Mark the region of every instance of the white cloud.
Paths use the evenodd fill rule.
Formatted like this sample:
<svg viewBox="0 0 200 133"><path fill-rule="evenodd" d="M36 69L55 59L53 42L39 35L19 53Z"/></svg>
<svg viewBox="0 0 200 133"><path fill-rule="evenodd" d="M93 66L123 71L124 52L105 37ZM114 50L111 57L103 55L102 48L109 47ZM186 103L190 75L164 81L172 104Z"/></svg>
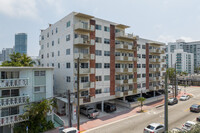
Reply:
<svg viewBox="0 0 200 133"><path fill-rule="evenodd" d="M50 6L51 6L52 9L53 7L54 12L55 10L57 14L63 14L63 10L64 12L66 10L66 6L64 5L67 3L62 3L65 1L61 0L44 0L44 2Z"/></svg>
<svg viewBox="0 0 200 133"><path fill-rule="evenodd" d="M36 1L34 0L0 0L0 13L1 13L8 16L15 17L27 17L32 18L34 19L38 17L38 12L36 6Z"/></svg>
<svg viewBox="0 0 200 133"><path fill-rule="evenodd" d="M189 42L196 41L196 40L190 37L181 36L177 37L169 35L161 35L156 39L159 41L166 43L171 42L175 42L177 40L181 39L185 41L185 42Z"/></svg>

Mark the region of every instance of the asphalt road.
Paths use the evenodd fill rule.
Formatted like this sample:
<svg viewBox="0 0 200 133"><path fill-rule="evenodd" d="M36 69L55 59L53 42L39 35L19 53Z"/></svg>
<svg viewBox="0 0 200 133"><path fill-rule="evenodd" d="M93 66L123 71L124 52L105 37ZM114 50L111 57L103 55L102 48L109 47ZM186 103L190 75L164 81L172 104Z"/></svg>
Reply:
<svg viewBox="0 0 200 133"><path fill-rule="evenodd" d="M164 106L160 106L162 107L152 109L147 111L146 113L142 113L134 115L124 119L98 127L91 130L87 131L87 133L143 133L143 130L148 124L156 122L165 124L164 123ZM185 90L189 93L191 93L195 96L194 97L186 101L179 101L179 103L168 107L169 115L169 119L168 117L169 123L169 129L171 129L175 127L177 127L181 128L183 124L184 123L189 120L191 121L195 121L197 116L199 116L200 114L200 113L196 113L190 112L189 108L192 104L196 103L200 104L200 87L198 88L188 88Z"/></svg>

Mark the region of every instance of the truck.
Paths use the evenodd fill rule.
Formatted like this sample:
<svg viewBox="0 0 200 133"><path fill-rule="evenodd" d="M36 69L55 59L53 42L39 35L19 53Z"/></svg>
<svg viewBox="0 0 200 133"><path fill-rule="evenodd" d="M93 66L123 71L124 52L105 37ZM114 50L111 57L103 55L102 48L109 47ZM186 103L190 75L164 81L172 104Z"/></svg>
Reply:
<svg viewBox="0 0 200 133"><path fill-rule="evenodd" d="M88 117L89 119L94 118L92 119L97 118L98 115L99 117L100 112L99 114L98 110L97 110L92 107L88 106L84 106L80 108L80 113Z"/></svg>

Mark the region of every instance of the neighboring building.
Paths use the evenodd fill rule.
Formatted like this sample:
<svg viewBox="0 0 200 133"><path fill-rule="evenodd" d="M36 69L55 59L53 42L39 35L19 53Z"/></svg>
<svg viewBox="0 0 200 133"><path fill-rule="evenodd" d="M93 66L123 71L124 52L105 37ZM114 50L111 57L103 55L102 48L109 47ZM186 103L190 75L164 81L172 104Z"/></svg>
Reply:
<svg viewBox="0 0 200 133"><path fill-rule="evenodd" d="M22 54L27 54L27 34L25 33L18 33L16 34L15 35L15 47L14 45L15 53L17 53L18 52Z"/></svg>
<svg viewBox="0 0 200 133"><path fill-rule="evenodd" d="M41 31L40 47L41 46L39 57L40 57L41 66L48 67L55 67L54 76L55 94L57 94L61 97L57 97L62 102L58 102L58 113L65 114L67 105L67 98L61 98L65 95L67 90L71 90L71 92L76 92L77 88L77 60L80 56L80 104L88 104L117 98L132 95L154 91L161 89L161 84L163 80L163 74L165 71L165 44L140 38L131 34L126 34L124 30L130 26L115 23L88 15L80 13L72 12L72 13L60 20L54 24L50 24L48 28ZM76 107L74 102L73 111L73 118L75 118Z"/></svg>
<svg viewBox="0 0 200 133"><path fill-rule="evenodd" d="M40 60L38 56L31 56L32 61L36 62L35 63L34 66L40 66Z"/></svg>
<svg viewBox="0 0 200 133"><path fill-rule="evenodd" d="M34 102L42 100L44 98L52 98L53 96L53 68L47 67L49 68L41 67L0 67L0 133L10 133L12 129L14 124L17 123L24 121L23 119L19 117L23 112L24 107L27 101L28 98L30 102ZM48 115L48 119L52 119L52 115Z"/></svg>
<svg viewBox="0 0 200 133"><path fill-rule="evenodd" d="M197 86L200 86L200 75L191 75L189 76L179 76L177 77L178 81L178 84L181 85Z"/></svg>
<svg viewBox="0 0 200 133"><path fill-rule="evenodd" d="M167 49L167 53L172 52L174 52L175 49L183 49L183 51L189 53L193 53L194 55L194 68L196 67L200 67L200 41L190 42L186 42L183 40L177 40L176 42L172 42L168 43L167 47L166 45Z"/></svg>
<svg viewBox="0 0 200 133"><path fill-rule="evenodd" d="M0 51L0 61L3 61L3 55Z"/></svg>
<svg viewBox="0 0 200 133"><path fill-rule="evenodd" d="M10 58L10 54L13 54L14 50L13 48L6 48L2 50L1 59L1 61L11 61Z"/></svg>
<svg viewBox="0 0 200 133"><path fill-rule="evenodd" d="M193 74L194 72L194 57L193 53L188 53L183 51L183 49L178 49L174 50L174 52L169 52L166 54L167 60L167 64L169 68L175 68L175 62L176 64L176 68L177 72L186 72L190 74Z"/></svg>

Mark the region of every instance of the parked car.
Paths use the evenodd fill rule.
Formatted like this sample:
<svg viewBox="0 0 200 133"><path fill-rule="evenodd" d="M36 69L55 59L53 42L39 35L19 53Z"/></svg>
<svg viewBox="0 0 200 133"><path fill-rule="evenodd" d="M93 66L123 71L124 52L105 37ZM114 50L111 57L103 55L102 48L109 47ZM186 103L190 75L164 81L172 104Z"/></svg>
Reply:
<svg viewBox="0 0 200 133"><path fill-rule="evenodd" d="M84 106L80 108L80 113L85 115L86 116L90 119L91 118L97 118L97 116L101 113L97 112L99 111L89 106Z"/></svg>
<svg viewBox="0 0 200 133"><path fill-rule="evenodd" d="M183 125L182 130L186 131L190 131L195 125L196 123L192 121L188 121L184 124Z"/></svg>
<svg viewBox="0 0 200 133"><path fill-rule="evenodd" d="M61 133L81 133L74 127L69 127L71 128L67 128L61 131Z"/></svg>
<svg viewBox="0 0 200 133"><path fill-rule="evenodd" d="M138 100L136 99L132 96L127 96L126 99L128 102L136 102Z"/></svg>
<svg viewBox="0 0 200 133"><path fill-rule="evenodd" d="M164 133L165 129L164 125L159 123L151 123L153 124L149 124L145 129L144 127L144 133Z"/></svg>
<svg viewBox="0 0 200 133"><path fill-rule="evenodd" d="M111 103L105 102L104 105L104 111L108 113L108 112L112 112L116 111L116 105L115 105ZM102 107L101 103L100 103L99 104L98 103L96 107L98 108L96 109L101 109Z"/></svg>
<svg viewBox="0 0 200 133"><path fill-rule="evenodd" d="M195 121L200 122L200 116L195 119L197 120Z"/></svg>
<svg viewBox="0 0 200 133"><path fill-rule="evenodd" d="M169 98L168 101L168 105L173 105L178 103L178 99L176 98Z"/></svg>
<svg viewBox="0 0 200 133"><path fill-rule="evenodd" d="M182 95L180 98L180 100L185 101L189 99L190 98L189 95Z"/></svg>
<svg viewBox="0 0 200 133"><path fill-rule="evenodd" d="M191 113L192 112L196 112L199 113L200 111L200 105L196 104L193 104L190 108Z"/></svg>
<svg viewBox="0 0 200 133"><path fill-rule="evenodd" d="M170 133L179 133L183 130L181 129L176 127L172 129Z"/></svg>
<svg viewBox="0 0 200 133"><path fill-rule="evenodd" d="M171 89L172 89L172 85L169 85L168 88Z"/></svg>

